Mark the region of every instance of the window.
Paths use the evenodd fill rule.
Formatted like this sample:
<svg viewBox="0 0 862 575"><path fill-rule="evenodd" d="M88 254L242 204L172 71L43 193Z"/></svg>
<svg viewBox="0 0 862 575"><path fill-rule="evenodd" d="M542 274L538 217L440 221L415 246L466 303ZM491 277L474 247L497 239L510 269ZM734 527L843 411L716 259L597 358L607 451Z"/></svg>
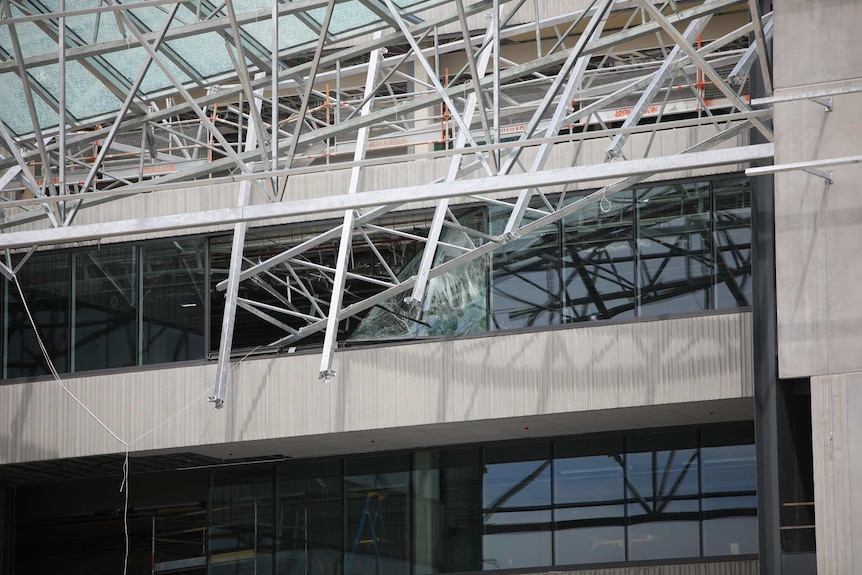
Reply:
<svg viewBox="0 0 862 575"><path fill-rule="evenodd" d="M277 547L276 552L277 572L281 575L340 575L342 566L341 555L342 474L340 461L291 462L280 465L278 469L278 514L276 520Z"/></svg>
<svg viewBox="0 0 862 575"><path fill-rule="evenodd" d="M755 451L749 425L719 429L704 429L702 437L701 459L702 473L703 535L704 555L728 555L753 554L758 552L758 540Z"/></svg>
<svg viewBox="0 0 862 575"><path fill-rule="evenodd" d="M564 321L578 321L634 317L636 309L635 302L636 280L635 273L635 240L633 226L632 191L626 191L608 196L606 200L586 207L564 219L563 266L564 294L565 300Z"/></svg>
<svg viewBox="0 0 862 575"><path fill-rule="evenodd" d="M218 470L213 472L208 533L209 572L213 575L267 575L272 573L274 535L273 530L273 468L269 465L255 465L244 468L240 467L227 470Z"/></svg>
<svg viewBox="0 0 862 575"><path fill-rule="evenodd" d="M406 575L410 572L409 527L410 507L409 500L410 478L410 458L405 454L347 458L345 465L345 542L344 575Z"/></svg>
<svg viewBox="0 0 862 575"><path fill-rule="evenodd" d="M71 312L70 291L71 284L70 257L68 253L58 253L44 252L33 255L18 272L18 280L26 301L26 305L39 331L40 336L57 372L69 372L70 316ZM5 308L6 378L41 376L51 374L26 310L14 282L6 282L7 304Z"/></svg>
<svg viewBox="0 0 862 575"><path fill-rule="evenodd" d="M629 526L627 539L629 560L645 560L690 557L700 556L699 516L699 473L697 435L696 430L686 430L629 436L626 458L626 496Z"/></svg>
<svg viewBox="0 0 862 575"><path fill-rule="evenodd" d="M137 261L137 251L133 245L118 245L94 250L89 250L73 253L74 269L73 287L74 347L74 358L72 371L87 371L97 369L133 366L137 364L137 316L139 307Z"/></svg>
<svg viewBox="0 0 862 575"><path fill-rule="evenodd" d="M414 490L413 512L414 546L414 575L476 571L481 570L482 548L482 479L479 448L439 451L421 451L414 454L413 480Z"/></svg>
<svg viewBox="0 0 862 575"><path fill-rule="evenodd" d="M551 509L551 469L550 446L546 443L486 447L483 486L483 570L519 568L552 564Z"/></svg>
<svg viewBox="0 0 862 575"><path fill-rule="evenodd" d="M624 451L622 435L614 436L556 441L554 465L554 509L555 565L599 563L625 561Z"/></svg>
<svg viewBox="0 0 862 575"><path fill-rule="evenodd" d="M520 442L501 442L490 445L312 460L292 460L275 465L238 466L212 471L209 520L209 562L213 573L238 575L275 572L281 575L423 575L513 569L546 570L553 567L754 555L758 552L753 425L747 422L665 430L656 430Z"/></svg>
<svg viewBox="0 0 862 575"><path fill-rule="evenodd" d="M169 242L149 243L142 246L142 331L141 364L153 364L197 359L204 357L204 324L206 311L204 298L205 272L204 240L200 239L187 239Z"/></svg>

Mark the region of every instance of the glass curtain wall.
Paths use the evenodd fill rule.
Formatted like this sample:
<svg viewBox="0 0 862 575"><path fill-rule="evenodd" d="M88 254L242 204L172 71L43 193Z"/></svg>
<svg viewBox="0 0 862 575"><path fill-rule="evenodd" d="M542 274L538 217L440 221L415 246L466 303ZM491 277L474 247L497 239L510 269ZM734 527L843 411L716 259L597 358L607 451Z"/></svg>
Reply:
<svg viewBox="0 0 862 575"><path fill-rule="evenodd" d="M702 433L701 464L703 531L703 552L704 556L751 554L758 553L758 540L755 450L749 435L743 427L721 429L704 429Z"/></svg>
<svg viewBox="0 0 862 575"><path fill-rule="evenodd" d="M699 454L696 429L629 436L626 457L626 499L628 518L628 560L640 560L691 557L700 555L700 537Z"/></svg>
<svg viewBox="0 0 862 575"><path fill-rule="evenodd" d="M691 428L656 430L430 450L315 460L294 460L274 465L239 466L212 472L209 520L209 565L211 574L346 575L421 575L515 569L527 569L754 555L758 553L753 425L749 422Z"/></svg>
<svg viewBox="0 0 862 575"><path fill-rule="evenodd" d="M420 451L413 455L413 530L414 550L413 575L426 575L477 570L482 558L482 514L481 510L482 476L479 464L481 455L479 448L443 451Z"/></svg>
<svg viewBox="0 0 862 575"><path fill-rule="evenodd" d="M133 245L118 245L90 251L72 253L74 276L71 281L74 294L72 298L73 310L74 349L72 371L87 371L95 369L125 367L137 365L137 318L139 306L137 277L138 251Z"/></svg>
<svg viewBox="0 0 862 575"><path fill-rule="evenodd" d="M51 373L31 323L31 316L38 329L39 336L56 370L61 373L69 371L69 353L71 305L71 257L69 253L56 253L47 252L34 254L17 273L18 283L24 296L23 303L15 283L6 281L6 307L4 317L4 348L5 378L44 376Z"/></svg>
<svg viewBox="0 0 862 575"><path fill-rule="evenodd" d="M213 575L267 575L273 573L274 528L273 516L274 502L274 476L270 467L253 465L245 468L240 467L212 472L210 497L208 535L208 574Z"/></svg>
<svg viewBox="0 0 862 575"><path fill-rule="evenodd" d="M555 565L617 562L625 560L625 520L626 514L624 499L625 474L623 436L610 436L556 442L554 465L554 505Z"/></svg>
<svg viewBox="0 0 862 575"><path fill-rule="evenodd" d="M583 208L562 221L563 240L562 244L564 291L563 322L591 321L605 319L635 317L637 247L633 224L632 196L633 192L629 190L608 196L602 201ZM566 204L583 198L584 194L569 196Z"/></svg>
<svg viewBox="0 0 862 575"><path fill-rule="evenodd" d="M61 374L203 358L204 344L206 259L203 238L162 242L149 242L142 245L122 244L71 251L36 253L24 263L17 275L27 306L22 302L15 282L4 281L3 332L4 378L47 376L50 371L27 312L28 308L55 369ZM12 264L22 261L20 255Z"/></svg>
<svg viewBox="0 0 862 575"><path fill-rule="evenodd" d="M278 506L276 522L276 558L277 572L281 575L340 575L342 571L342 470L339 460L309 462L289 462L280 466L278 472L277 496Z"/></svg>
<svg viewBox="0 0 862 575"><path fill-rule="evenodd" d="M344 575L408 575L410 571L410 457L406 454L346 458L345 464L344 490L345 520L345 542Z"/></svg>
<svg viewBox="0 0 862 575"><path fill-rule="evenodd" d="M339 341L366 343L541 327L574 322L656 316L749 306L751 299L750 185L746 178L726 177L708 181L663 183L612 194L534 233L499 247L491 254L430 280L421 311L406 309L402 293L339 325ZM229 235L96 247L64 252L35 253L20 269L19 278L45 346L59 372L75 372L199 359L218 348L225 295L213 287L226 278L231 246ZM323 311L331 298L331 283L320 270L334 267L338 243L328 242L268 270L258 281L241 283L233 349L248 350L273 344ZM403 280L415 274L420 263L419 238L427 235L431 211L392 215L395 236L376 229L373 241L358 234L352 248L351 269L376 280L347 279L344 306L378 294L393 275ZM5 378L43 376L50 373L14 285L3 279L3 366ZM504 209L470 207L458 211L459 226L445 226L433 265L441 264L473 246L477 237L503 233L508 215ZM327 229L324 224L302 224L249 231L244 253L247 263L266 259ZM536 199L524 217L528 221L539 216L545 201L566 205L585 197L588 191ZM301 341L302 346L320 345L322 333ZM204 331L209 325L210 346L206 348Z"/></svg>
<svg viewBox="0 0 862 575"><path fill-rule="evenodd" d="M142 271L141 334L140 363L145 365L189 360L204 357L205 285L206 270L202 239L186 240L166 243L144 244L141 248Z"/></svg>

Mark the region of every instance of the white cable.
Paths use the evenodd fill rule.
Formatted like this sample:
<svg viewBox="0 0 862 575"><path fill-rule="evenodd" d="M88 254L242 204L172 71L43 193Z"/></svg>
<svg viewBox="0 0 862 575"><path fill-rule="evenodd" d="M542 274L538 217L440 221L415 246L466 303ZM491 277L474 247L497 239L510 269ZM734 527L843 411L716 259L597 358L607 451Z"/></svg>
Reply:
<svg viewBox="0 0 862 575"><path fill-rule="evenodd" d="M63 390L103 428L114 438L124 445L125 457L123 468L123 476L119 491L124 492L124 530L125 546L123 575L127 575L129 552L128 503L129 499L129 454L128 443L120 437L112 430L94 413L63 383L47 350L42 339L16 274L12 274L23 306L32 327L38 343L50 371L56 382Z"/></svg>
<svg viewBox="0 0 862 575"><path fill-rule="evenodd" d="M140 440L154 432L180 415L213 391L211 386L207 390L177 412L130 442L125 441L106 424L69 389L62 380L45 346L16 274L11 275L19 294L21 302L35 335L38 344L52 376L60 388L107 432L115 439L123 445L125 454L124 458L122 479L119 491L124 493L124 502L123 515L125 548L124 557L123 575L127 575L130 550L130 538L128 522L129 492L129 460L130 446ZM230 368L229 372L236 368L246 359L262 346L257 346L244 356Z"/></svg>

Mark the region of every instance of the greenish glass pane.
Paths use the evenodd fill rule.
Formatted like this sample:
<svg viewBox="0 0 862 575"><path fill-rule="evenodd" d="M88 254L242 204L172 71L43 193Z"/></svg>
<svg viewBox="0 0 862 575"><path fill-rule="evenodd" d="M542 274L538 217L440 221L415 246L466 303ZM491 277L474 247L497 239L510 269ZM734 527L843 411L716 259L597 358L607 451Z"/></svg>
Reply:
<svg viewBox="0 0 862 575"><path fill-rule="evenodd" d="M710 195L708 182L663 185L634 191L638 220L637 241L639 261L639 316L650 316L708 310L711 306L712 269L710 238Z"/></svg>
<svg viewBox="0 0 862 575"><path fill-rule="evenodd" d="M715 218L714 231L715 283L715 308L721 309L750 306L752 302L751 227L750 179L733 179L731 180L717 180L714 185Z"/></svg>
<svg viewBox="0 0 862 575"><path fill-rule="evenodd" d="M36 254L27 261L17 275L30 315L24 305L14 284L8 284L7 331L6 338L7 378L43 376L51 373L31 323L30 314L35 322L39 335L56 370L60 373L68 371L70 323L70 288L71 282L70 257L68 253L54 253L47 252Z"/></svg>
<svg viewBox="0 0 862 575"><path fill-rule="evenodd" d="M563 220L562 273L564 288L564 322L572 322L633 317L635 313L635 246L633 225L634 217L631 190L608 195L603 201L586 206ZM573 203L583 198L586 194L568 195L565 204Z"/></svg>
<svg viewBox="0 0 862 575"><path fill-rule="evenodd" d="M143 282L142 307L142 364L151 364L200 359L204 358L205 287L204 239L186 239L169 242L148 243L142 246Z"/></svg>
<svg viewBox="0 0 862 575"><path fill-rule="evenodd" d="M414 454L413 480L414 498L413 502L414 524L413 534L415 553L413 561L415 575L477 571L481 569L482 520L481 509L481 496L482 478L479 449L474 448L436 451L420 451Z"/></svg>
<svg viewBox="0 0 862 575"><path fill-rule="evenodd" d="M341 465L339 460L289 462L278 466L278 515L276 519L277 544L276 555L277 572L281 575L341 575L342 553L342 525L341 516L343 492Z"/></svg>
<svg viewBox="0 0 862 575"><path fill-rule="evenodd" d="M74 311L75 357L74 368L75 372L109 368L127 367L137 364L137 324L138 294L136 249L128 244L104 248L83 250L74 254Z"/></svg>
<svg viewBox="0 0 862 575"><path fill-rule="evenodd" d="M410 460L407 454L387 455L347 458L345 462L345 540L344 575L407 575L410 571L410 472Z"/></svg>
<svg viewBox="0 0 862 575"><path fill-rule="evenodd" d="M218 470L213 473L209 515L208 535L209 575L268 575L273 572L273 551L274 531L273 527L274 499L273 467L269 465L257 465L252 467L229 470Z"/></svg>

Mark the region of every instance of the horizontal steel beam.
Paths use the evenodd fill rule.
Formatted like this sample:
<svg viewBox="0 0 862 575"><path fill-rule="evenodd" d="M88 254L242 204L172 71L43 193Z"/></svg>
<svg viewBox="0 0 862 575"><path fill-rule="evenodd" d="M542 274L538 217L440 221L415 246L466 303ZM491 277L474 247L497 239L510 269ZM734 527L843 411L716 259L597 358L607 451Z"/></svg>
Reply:
<svg viewBox="0 0 862 575"><path fill-rule="evenodd" d="M753 177L758 176L795 171L814 170L819 168L846 165L862 163L862 156L845 157L789 163L762 167L750 168L745 171L746 175Z"/></svg>
<svg viewBox="0 0 862 575"><path fill-rule="evenodd" d="M355 194L340 195L323 198L213 210L40 230L16 232L0 235L0 249L56 245L96 240L108 237L137 236L172 230L189 230L213 225L260 221L388 205L395 205L457 197L512 191L530 187L537 188L575 183L582 183L640 175L646 175L771 159L774 153L773 144L757 145L671 156L617 162L544 171L539 173L526 173L437 184L428 184ZM258 174L234 176L233 181L264 177Z"/></svg>
<svg viewBox="0 0 862 575"><path fill-rule="evenodd" d="M809 91L774 95L769 97L759 98L751 100L752 106L773 105L777 103L782 103L807 99L811 100L828 97L862 92L862 84L857 83L840 87Z"/></svg>

